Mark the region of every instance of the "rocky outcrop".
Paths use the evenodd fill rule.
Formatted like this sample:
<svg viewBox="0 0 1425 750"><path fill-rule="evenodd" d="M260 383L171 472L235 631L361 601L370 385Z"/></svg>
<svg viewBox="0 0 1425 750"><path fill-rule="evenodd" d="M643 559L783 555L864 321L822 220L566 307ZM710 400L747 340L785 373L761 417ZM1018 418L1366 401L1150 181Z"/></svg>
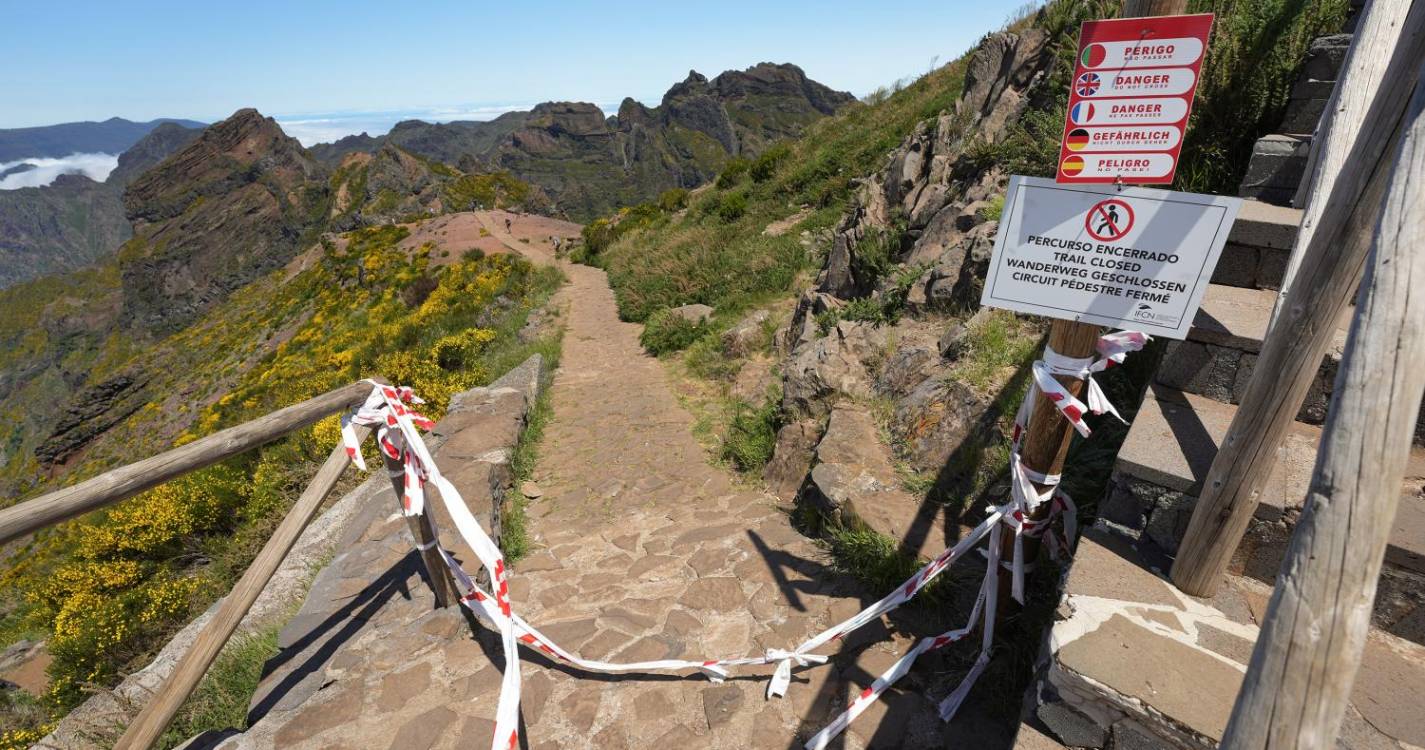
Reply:
<svg viewBox="0 0 1425 750"><path fill-rule="evenodd" d="M966 333L981 323L960 320L978 299L998 226L1005 176L996 168L984 168L967 154L970 144L1000 140L1022 112L1053 61L1046 33L1032 29L986 37L968 63L962 95L954 107L919 124L876 172L860 181L856 202L825 244L826 256L813 289L800 296L788 325L777 332L776 343L784 355L782 412L786 419L765 478L782 497L797 491L802 502L835 520L883 514L868 526L890 535L922 539L925 533L906 534L908 522L886 510L900 503L893 471L868 472L867 466L890 467L890 454L939 485L961 479L948 467L960 452L974 465L981 447L997 439L1002 419L988 395L956 378L958 360L977 353L966 349ZM860 405L879 401L886 415L878 430Z"/></svg>
<svg viewBox="0 0 1425 750"><path fill-rule="evenodd" d="M50 434L34 451L42 466L49 467L65 463L92 440L123 420L146 404L148 396L144 389L144 384L127 375L121 375L88 388L78 394L70 403Z"/></svg>
<svg viewBox="0 0 1425 750"><path fill-rule="evenodd" d="M135 233L119 255L125 299L124 320L156 334L176 330L232 291L287 262L324 218L327 194L322 167L272 120L248 108L206 129L199 138L135 180L125 193L124 204Z"/></svg>
<svg viewBox="0 0 1425 750"><path fill-rule="evenodd" d="M200 136L203 128L193 128L170 122L159 125L120 156L116 167L105 182L121 186L125 186L148 170L183 148Z"/></svg>

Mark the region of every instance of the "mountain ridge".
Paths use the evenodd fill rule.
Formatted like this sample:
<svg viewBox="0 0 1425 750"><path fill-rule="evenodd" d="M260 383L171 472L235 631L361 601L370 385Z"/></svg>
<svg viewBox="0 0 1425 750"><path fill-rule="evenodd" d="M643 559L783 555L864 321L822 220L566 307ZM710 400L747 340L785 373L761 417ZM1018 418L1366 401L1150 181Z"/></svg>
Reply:
<svg viewBox="0 0 1425 750"><path fill-rule="evenodd" d="M731 159L754 157L774 141L799 135L810 123L852 104L856 98L814 81L794 64L761 63L740 71L728 70L711 79L695 71L669 88L655 108L625 97L616 114L609 115L590 102L546 101L529 110L506 113L492 120L437 123L409 120L397 123L386 136L355 135L309 149L316 158L330 166L356 150L371 153L390 142L412 153L459 167L465 171L507 171L545 191L558 209L572 217L589 220L621 206L646 202L669 188L694 188L715 176Z"/></svg>
<svg viewBox="0 0 1425 750"><path fill-rule="evenodd" d="M102 121L82 121L21 128L0 129L0 162L29 158L56 158L78 153L119 153L129 149L154 129L165 124L174 124L188 128L203 128L207 123L179 118L158 118L144 122L137 122L117 117Z"/></svg>

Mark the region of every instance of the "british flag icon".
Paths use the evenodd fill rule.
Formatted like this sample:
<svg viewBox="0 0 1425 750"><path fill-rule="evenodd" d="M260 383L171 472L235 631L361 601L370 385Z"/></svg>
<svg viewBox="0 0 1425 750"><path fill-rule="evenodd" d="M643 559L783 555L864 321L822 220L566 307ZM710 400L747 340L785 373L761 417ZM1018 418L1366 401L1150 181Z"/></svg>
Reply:
<svg viewBox="0 0 1425 750"><path fill-rule="evenodd" d="M1095 95L1100 87L1101 83L1100 77L1097 73L1087 72L1080 75L1077 80L1075 89L1078 96L1089 97Z"/></svg>

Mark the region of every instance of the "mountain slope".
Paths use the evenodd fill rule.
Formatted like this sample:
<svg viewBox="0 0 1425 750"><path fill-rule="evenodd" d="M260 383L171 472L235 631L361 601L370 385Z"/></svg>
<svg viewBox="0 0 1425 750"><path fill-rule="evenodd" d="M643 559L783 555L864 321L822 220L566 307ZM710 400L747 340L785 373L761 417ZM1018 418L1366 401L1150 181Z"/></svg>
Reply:
<svg viewBox="0 0 1425 750"><path fill-rule="evenodd" d="M548 102L526 112L508 113L492 121L432 124L415 121L401 122L385 137L354 136L312 150L327 163L354 151L372 152L385 143L470 171L505 171L544 190L559 210L583 220L624 206L649 200L668 188L692 188L715 176L731 158L756 156L775 141L798 135L810 124L851 104L855 99L807 78L796 65L763 63L743 71L727 71L711 80L695 72L668 90L657 107L649 108L631 99L624 100L615 116L608 117L592 103Z"/></svg>
<svg viewBox="0 0 1425 750"><path fill-rule="evenodd" d="M31 157L61 157L76 153L120 153L130 148L151 131L162 124L171 123L187 128L203 128L205 124L197 121L165 118L144 122L135 122L116 117L100 122L85 121L44 126L0 130L0 163Z"/></svg>
<svg viewBox="0 0 1425 750"><path fill-rule="evenodd" d="M115 250L132 235L122 204L122 192L127 183L196 137L200 131L174 123L162 123L120 155L118 166L102 184L81 175L62 175L48 186L0 191L0 288L43 275L79 268Z"/></svg>
<svg viewBox="0 0 1425 750"><path fill-rule="evenodd" d="M176 331L216 301L260 275L286 263L305 242L310 242L327 211L327 188L320 180L324 170L294 139L285 135L275 121L247 108L206 129L199 138L135 180L124 193L124 204L135 234L118 253L125 295L124 319L154 333Z"/></svg>

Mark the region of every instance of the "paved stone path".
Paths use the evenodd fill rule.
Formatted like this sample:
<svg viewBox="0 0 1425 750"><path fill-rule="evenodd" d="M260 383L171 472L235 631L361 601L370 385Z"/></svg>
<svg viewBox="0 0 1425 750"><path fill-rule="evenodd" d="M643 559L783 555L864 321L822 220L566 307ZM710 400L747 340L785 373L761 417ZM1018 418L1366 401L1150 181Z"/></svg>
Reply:
<svg viewBox="0 0 1425 750"><path fill-rule="evenodd" d="M690 432L692 417L677 403L662 364L641 352L636 325L621 322L604 273L596 268L559 263L571 281L556 295L568 325L552 392L554 419L548 424L534 477L544 494L530 505L530 529L536 551L516 565L510 591L516 610L563 646L588 658L616 661L743 656L789 647L858 610L875 596L830 570L819 546L796 532L776 498L711 465ZM302 648L329 664L313 671L306 690L334 693L225 747L401 748L483 747L490 737L499 681L499 648L486 632L475 639L456 612L429 612L429 595L401 544L400 523L372 522L372 576L385 572L386 599L356 607L348 645L307 639ZM742 668L720 686L700 676L637 675L607 676L584 672L523 652L523 736L529 748L796 748L904 651L911 641L883 622L848 637L833 664L796 671L786 699L763 699L769 667ZM861 717L837 747L931 748L962 739L975 747L1008 747L1007 737L992 743L973 717L949 729L935 716L918 671ZM578 229L528 217L513 217L513 236L505 231L504 214L482 216L492 235L538 263L555 263L547 236ZM276 715L291 701L265 687L258 700ZM374 583L353 574L345 596L357 598Z"/></svg>

